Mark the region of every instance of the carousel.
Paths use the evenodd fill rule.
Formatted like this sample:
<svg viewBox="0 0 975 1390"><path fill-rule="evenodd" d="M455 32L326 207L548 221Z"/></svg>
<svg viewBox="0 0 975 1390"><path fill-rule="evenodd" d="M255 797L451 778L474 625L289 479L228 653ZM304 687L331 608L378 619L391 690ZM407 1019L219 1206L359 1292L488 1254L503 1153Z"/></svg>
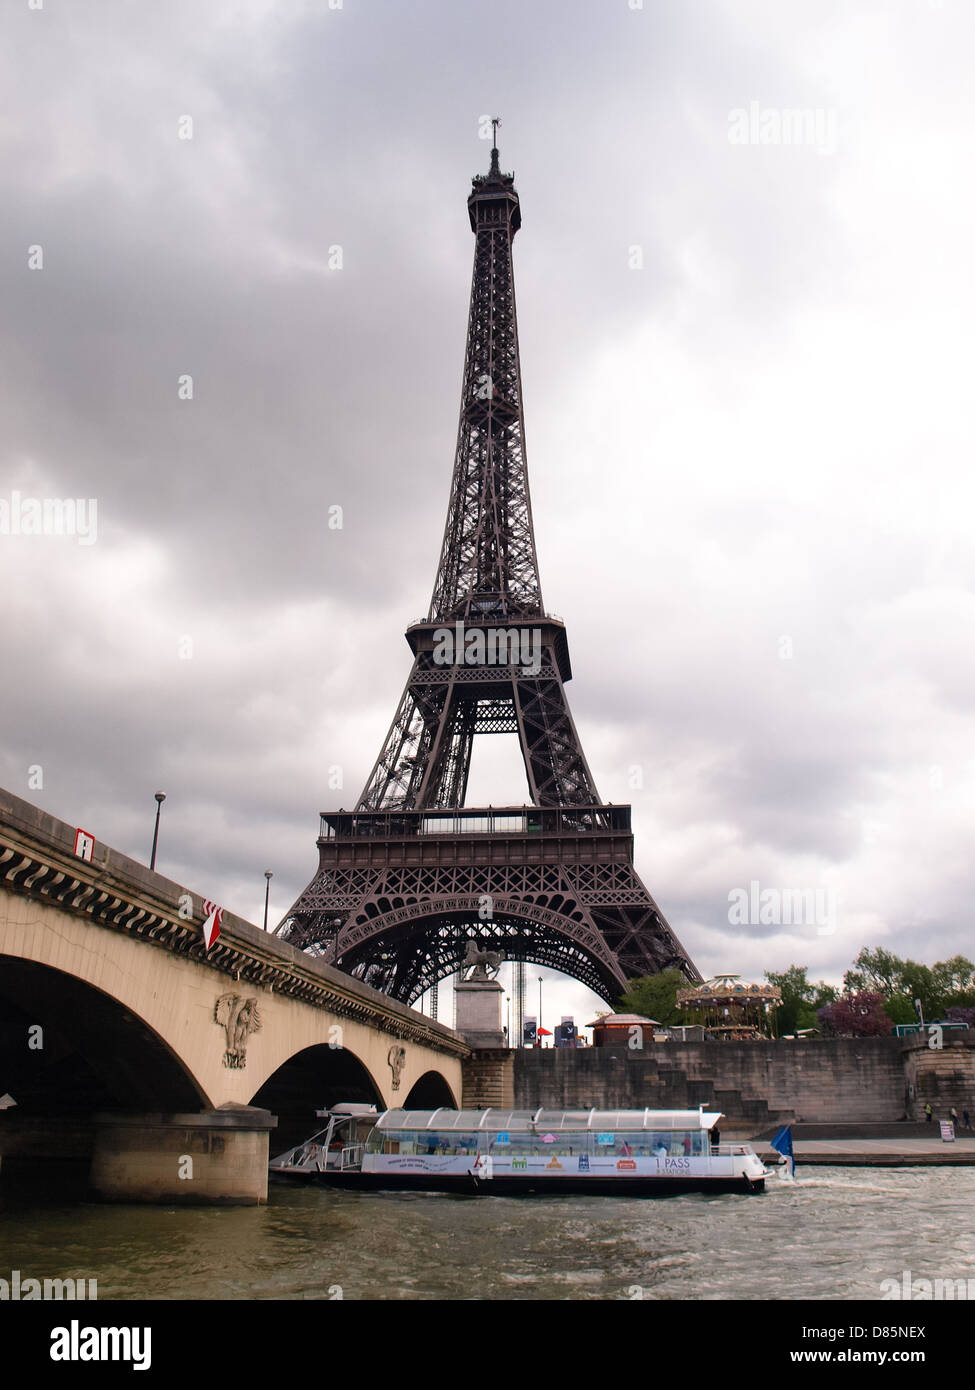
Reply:
<svg viewBox="0 0 975 1390"><path fill-rule="evenodd" d="M774 1011L781 1003L781 989L767 984L746 983L736 974L723 974L715 977L693 988L679 991L677 995L677 1008L693 1013L693 1021L703 1024L706 1039L729 1041L763 1040L774 1037Z"/></svg>

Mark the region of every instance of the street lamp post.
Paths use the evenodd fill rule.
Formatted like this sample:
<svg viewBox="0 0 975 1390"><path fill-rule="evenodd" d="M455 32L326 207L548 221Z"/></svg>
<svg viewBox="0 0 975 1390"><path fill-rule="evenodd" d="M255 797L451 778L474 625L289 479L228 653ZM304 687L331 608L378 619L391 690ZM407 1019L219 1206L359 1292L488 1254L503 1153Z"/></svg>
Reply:
<svg viewBox="0 0 975 1390"><path fill-rule="evenodd" d="M264 910L264 929L267 933L270 879L274 876L272 871L265 871L266 886L266 890Z"/></svg>
<svg viewBox="0 0 975 1390"><path fill-rule="evenodd" d="M160 819L160 815L162 802L166 799L166 794L162 792L157 792L154 794L157 805L150 863L150 869L154 871L155 867Z"/></svg>
<svg viewBox="0 0 975 1390"><path fill-rule="evenodd" d="M542 989L543 977L538 976L539 990L539 1012L537 1030L538 1043L539 1047L543 1047L542 1035L541 1031L542 1025Z"/></svg>

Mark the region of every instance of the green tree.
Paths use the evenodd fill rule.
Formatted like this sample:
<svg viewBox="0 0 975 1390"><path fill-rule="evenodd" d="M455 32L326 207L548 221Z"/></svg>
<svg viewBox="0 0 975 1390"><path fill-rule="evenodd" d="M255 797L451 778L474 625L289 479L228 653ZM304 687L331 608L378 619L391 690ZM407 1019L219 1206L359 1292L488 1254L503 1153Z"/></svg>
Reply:
<svg viewBox="0 0 975 1390"><path fill-rule="evenodd" d="M804 1002L800 1008L796 1024L796 1031L808 1028L820 1027L819 1010L835 1002L840 996L839 989L821 980L812 986L813 997L811 1002Z"/></svg>
<svg viewBox="0 0 975 1390"><path fill-rule="evenodd" d="M893 994L902 992L902 978L905 962L895 954L878 947L874 949L862 948L855 960L854 967L844 975L843 987L846 994L864 990L879 993L886 998Z"/></svg>
<svg viewBox="0 0 975 1390"><path fill-rule="evenodd" d="M776 1011L776 1031L779 1036L794 1033L798 1025L797 1021L803 1005L811 1003L813 992L811 984L807 978L808 967L791 966L783 972L765 972L766 978L769 984L780 989L782 993L782 1002Z"/></svg>
<svg viewBox="0 0 975 1390"><path fill-rule="evenodd" d="M962 993L971 993L975 984L975 966L968 958L958 955L946 961L935 963L932 970L936 986L943 999Z"/></svg>
<svg viewBox="0 0 975 1390"><path fill-rule="evenodd" d="M776 1011L776 1031L778 1036L795 1033L799 1029L810 1028L820 1026L816 1010L832 1002L838 997L838 990L822 981L814 983L807 979L808 967L793 965L783 972L765 972L767 981L782 990L782 1003Z"/></svg>
<svg viewBox="0 0 975 1390"><path fill-rule="evenodd" d="M912 1001L904 994L894 994L884 1001L884 1010L893 1024L905 1024L917 1022L916 1012Z"/></svg>
<svg viewBox="0 0 975 1390"><path fill-rule="evenodd" d="M944 996L943 1005L945 1014L949 1008L975 1009L975 989L951 991Z"/></svg>
<svg viewBox="0 0 975 1390"><path fill-rule="evenodd" d="M951 960L937 960L930 970L935 981L935 989L940 998L936 1016L942 1019L950 1009L968 1009L975 1008L975 967L967 956L951 956Z"/></svg>
<svg viewBox="0 0 975 1390"><path fill-rule="evenodd" d="M929 967L911 960L903 962L899 992L907 997L913 1009L915 1000L919 1000L926 1020L941 1017L944 996L937 986L933 970Z"/></svg>
<svg viewBox="0 0 975 1390"><path fill-rule="evenodd" d="M919 1000L926 1020L942 1017L946 1009L952 1006L967 1007L975 1001L975 967L968 958L959 955L931 966L909 959L905 960L881 948L862 948L853 966L844 977L844 987L847 992L869 990L883 995L887 1013L895 1023L916 1020L915 1000Z"/></svg>
<svg viewBox="0 0 975 1390"><path fill-rule="evenodd" d="M688 981L679 970L669 969L654 975L634 978L628 982L628 988L619 1001L619 1011L635 1013L654 1019L664 1025L672 1025L687 1021L677 1008L677 990L689 988Z"/></svg>

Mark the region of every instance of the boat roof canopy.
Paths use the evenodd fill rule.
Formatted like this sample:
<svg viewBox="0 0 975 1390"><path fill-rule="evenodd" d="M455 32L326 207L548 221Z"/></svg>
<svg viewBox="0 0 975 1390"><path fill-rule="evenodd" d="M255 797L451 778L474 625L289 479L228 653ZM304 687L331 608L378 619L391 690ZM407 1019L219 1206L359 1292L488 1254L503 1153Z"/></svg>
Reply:
<svg viewBox="0 0 975 1390"><path fill-rule="evenodd" d="M698 1110L663 1111L659 1110L505 1110L492 1108L481 1110L456 1110L442 1108L435 1110L388 1110L379 1117L376 1127L382 1130L452 1130L498 1132L572 1131L587 1130L603 1132L711 1129L721 1117L721 1113Z"/></svg>

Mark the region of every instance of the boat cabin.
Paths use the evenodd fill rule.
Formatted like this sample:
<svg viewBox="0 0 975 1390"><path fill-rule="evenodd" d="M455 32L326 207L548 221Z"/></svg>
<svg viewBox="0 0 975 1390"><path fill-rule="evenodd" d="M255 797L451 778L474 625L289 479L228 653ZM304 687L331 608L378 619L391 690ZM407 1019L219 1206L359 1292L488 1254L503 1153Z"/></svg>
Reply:
<svg viewBox="0 0 975 1390"><path fill-rule="evenodd" d="M479 1111L438 1109L431 1111L389 1110L380 1116L366 1144L365 1155L432 1156L466 1158L478 1155L511 1161L512 1170L528 1166L527 1160L588 1157L601 1158L700 1157L710 1152L710 1131L720 1117L720 1113L697 1111L503 1110L493 1108Z"/></svg>

